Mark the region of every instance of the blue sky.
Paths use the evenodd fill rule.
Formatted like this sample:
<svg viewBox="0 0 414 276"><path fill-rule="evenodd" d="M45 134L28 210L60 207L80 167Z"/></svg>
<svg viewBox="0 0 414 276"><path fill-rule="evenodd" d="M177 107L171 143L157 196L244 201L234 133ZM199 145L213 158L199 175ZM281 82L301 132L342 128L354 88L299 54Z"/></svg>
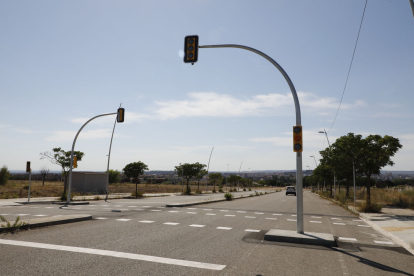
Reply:
<svg viewBox="0 0 414 276"><path fill-rule="evenodd" d="M0 165L6 165L13 170L24 170L26 161L31 161L33 170L46 166L54 171L60 168L40 159L39 153L59 147L69 151L76 132L90 118L100 114L115 112L121 102L126 111L125 123L117 125L112 150L110 168L120 170L129 162L142 161L152 170L173 170L178 163L191 162L207 163L211 148L215 146L209 169L218 171L237 170L243 160L242 170L295 170L295 155L292 148L292 127L295 123L294 103L288 86L281 74L267 61L254 53L239 49L199 49L199 62L192 66L182 62L183 39L187 35L199 34L200 45L217 44L242 44L265 52L279 63L289 75L298 91L304 132L303 169L316 167L311 155L319 156L318 152L327 146L325 137L317 131L330 128L341 96L352 55L365 1L314 1L1 1L0 6L0 106ZM399 139L404 146L393 159L396 163L392 170L413 170L414 143L413 112L414 88L414 19L408 1L375 1L369 0L347 88L337 120L328 134L331 142L346 133L391 135ZM107 156L114 117L110 116L97 119L82 130L75 149L86 153L79 165L79 170L102 171L106 169Z"/></svg>

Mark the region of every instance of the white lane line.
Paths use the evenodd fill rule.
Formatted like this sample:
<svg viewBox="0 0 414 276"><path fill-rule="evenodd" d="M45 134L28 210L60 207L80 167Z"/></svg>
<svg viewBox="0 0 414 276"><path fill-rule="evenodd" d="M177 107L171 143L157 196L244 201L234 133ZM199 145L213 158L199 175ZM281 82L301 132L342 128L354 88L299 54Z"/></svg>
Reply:
<svg viewBox="0 0 414 276"><path fill-rule="evenodd" d="M385 244L392 245L395 243L384 241L375 241L374 239L374 242L380 244Z"/></svg>
<svg viewBox="0 0 414 276"><path fill-rule="evenodd" d="M322 217L316 216L310 216L313 218L320 218Z"/></svg>
<svg viewBox="0 0 414 276"><path fill-rule="evenodd" d="M117 209L119 210L126 211L130 209L128 209Z"/></svg>
<svg viewBox="0 0 414 276"><path fill-rule="evenodd" d="M229 227L218 227L215 229L226 230L230 230L233 228Z"/></svg>
<svg viewBox="0 0 414 276"><path fill-rule="evenodd" d="M249 216L245 216L245 218L255 218L257 217Z"/></svg>
<svg viewBox="0 0 414 276"><path fill-rule="evenodd" d="M167 212L177 213L180 211L169 211Z"/></svg>
<svg viewBox="0 0 414 276"><path fill-rule="evenodd" d="M100 205L106 207L106 206L110 206L108 205Z"/></svg>
<svg viewBox="0 0 414 276"><path fill-rule="evenodd" d="M227 210L221 210L219 211L226 212L230 212Z"/></svg>
<svg viewBox="0 0 414 276"><path fill-rule="evenodd" d="M10 214L0 214L0 215L5 216Z"/></svg>
<svg viewBox="0 0 414 276"><path fill-rule="evenodd" d="M144 221L140 221L138 222L145 223L152 223L155 221L142 220Z"/></svg>
<svg viewBox="0 0 414 276"><path fill-rule="evenodd" d="M248 229L244 230L247 232L260 232L260 230Z"/></svg>
<svg viewBox="0 0 414 276"><path fill-rule="evenodd" d="M135 209L133 210L140 211L145 209Z"/></svg>
<svg viewBox="0 0 414 276"><path fill-rule="evenodd" d="M192 214L198 214L195 212L187 212L185 213Z"/></svg>
<svg viewBox="0 0 414 276"><path fill-rule="evenodd" d="M217 214L209 213L204 214L207 215L215 215Z"/></svg>
<svg viewBox="0 0 414 276"><path fill-rule="evenodd" d="M357 239L353 238L339 237L340 240L357 241Z"/></svg>
<svg viewBox="0 0 414 276"><path fill-rule="evenodd" d="M236 211L239 213L246 213L246 211Z"/></svg>
<svg viewBox="0 0 414 276"><path fill-rule="evenodd" d="M136 208L138 206L127 206L131 208Z"/></svg>
<svg viewBox="0 0 414 276"><path fill-rule="evenodd" d="M274 214L272 215L280 216L283 214Z"/></svg>
<svg viewBox="0 0 414 276"><path fill-rule="evenodd" d="M272 220L277 220L277 218L267 218L265 219Z"/></svg>
<svg viewBox="0 0 414 276"><path fill-rule="evenodd" d="M62 216L64 215L55 215L51 217L57 217Z"/></svg>
<svg viewBox="0 0 414 276"><path fill-rule="evenodd" d="M41 217L48 216L46 215L41 214L39 215L33 215L36 216Z"/></svg>
<svg viewBox="0 0 414 276"><path fill-rule="evenodd" d="M130 221L132 219L115 219L118 221Z"/></svg>
<svg viewBox="0 0 414 276"><path fill-rule="evenodd" d="M163 210L149 210L155 212L161 211Z"/></svg>
<svg viewBox="0 0 414 276"><path fill-rule="evenodd" d="M123 207L123 205L115 205L115 207Z"/></svg>
<svg viewBox="0 0 414 276"><path fill-rule="evenodd" d="M169 225L177 225L180 223L167 222L162 224Z"/></svg>
<svg viewBox="0 0 414 276"><path fill-rule="evenodd" d="M197 208L186 208L190 210L195 210Z"/></svg>
<svg viewBox="0 0 414 276"><path fill-rule="evenodd" d="M235 217L235 215L226 215L224 216L231 217Z"/></svg>
<svg viewBox="0 0 414 276"><path fill-rule="evenodd" d="M332 224L339 225L345 225L345 223L334 223Z"/></svg>
<svg viewBox="0 0 414 276"><path fill-rule="evenodd" d="M298 215L292 215L290 216L295 216L296 217Z"/></svg>
<svg viewBox="0 0 414 276"><path fill-rule="evenodd" d="M190 261L175 259L152 256L139 254L127 253L116 251L103 250L88 248L77 247L49 244L29 242L10 240L0 239L0 244L19 246L35 248L44 249L57 250L71 252L90 254L120 258L129 259L159 263L198 268L214 270L223 270L227 265L222 265Z"/></svg>
<svg viewBox="0 0 414 276"><path fill-rule="evenodd" d="M29 214L16 214L19 216L27 216L31 214Z"/></svg>
<svg viewBox="0 0 414 276"><path fill-rule="evenodd" d="M188 226L192 227L205 227L205 225L201 225L193 224Z"/></svg>
<svg viewBox="0 0 414 276"><path fill-rule="evenodd" d="M370 227L372 226L366 225L357 225L360 227Z"/></svg>
<svg viewBox="0 0 414 276"><path fill-rule="evenodd" d="M150 208L152 206L141 206L144 208Z"/></svg>
<svg viewBox="0 0 414 276"><path fill-rule="evenodd" d="M255 214L265 214L260 212L259 212L255 212Z"/></svg>
<svg viewBox="0 0 414 276"><path fill-rule="evenodd" d="M298 220L292 219L286 219L289 221L296 221Z"/></svg>
<svg viewBox="0 0 414 276"><path fill-rule="evenodd" d="M55 207L43 207L49 209L53 208Z"/></svg>
<svg viewBox="0 0 414 276"><path fill-rule="evenodd" d="M206 211L211 211L213 209L202 209Z"/></svg>
<svg viewBox="0 0 414 276"><path fill-rule="evenodd" d="M343 220L340 218L332 218L330 219L339 220Z"/></svg>
<svg viewBox="0 0 414 276"><path fill-rule="evenodd" d="M86 207L94 206L98 206L96 205L86 205Z"/></svg>
<svg viewBox="0 0 414 276"><path fill-rule="evenodd" d="M351 220L354 221L361 221L363 220L356 219Z"/></svg>
<svg viewBox="0 0 414 276"><path fill-rule="evenodd" d="M323 223L320 221L309 221L312 223Z"/></svg>
<svg viewBox="0 0 414 276"><path fill-rule="evenodd" d="M101 217L97 217L93 219L102 220L106 219L108 218Z"/></svg>

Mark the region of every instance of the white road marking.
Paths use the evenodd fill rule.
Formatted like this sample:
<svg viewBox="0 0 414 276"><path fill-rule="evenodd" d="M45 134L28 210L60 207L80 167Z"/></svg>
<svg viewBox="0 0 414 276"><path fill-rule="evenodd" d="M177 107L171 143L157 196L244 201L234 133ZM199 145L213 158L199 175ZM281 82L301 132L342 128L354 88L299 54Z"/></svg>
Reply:
<svg viewBox="0 0 414 276"><path fill-rule="evenodd" d="M192 227L205 227L205 225L201 225L193 224L188 226Z"/></svg>
<svg viewBox="0 0 414 276"><path fill-rule="evenodd" d="M236 211L239 213L246 213L246 211Z"/></svg>
<svg viewBox="0 0 414 276"><path fill-rule="evenodd" d="M118 221L130 221L132 219L115 219Z"/></svg>
<svg viewBox="0 0 414 276"><path fill-rule="evenodd" d="M155 207L158 208L167 208L165 207Z"/></svg>
<svg viewBox="0 0 414 276"><path fill-rule="evenodd" d="M44 217L42 216L46 216L48 215L44 215L40 214L42 215L33 215L35 216Z"/></svg>
<svg viewBox="0 0 414 276"><path fill-rule="evenodd" d="M86 205L86 207L94 206L98 206L96 205Z"/></svg>
<svg viewBox="0 0 414 276"><path fill-rule="evenodd" d="M296 221L298 220L290 219L286 219L289 221Z"/></svg>
<svg viewBox="0 0 414 276"><path fill-rule="evenodd" d="M192 214L198 214L195 212L187 212L185 213Z"/></svg>
<svg viewBox="0 0 414 276"><path fill-rule="evenodd" d="M384 241L376 241L374 240L375 243L382 244L387 244L392 245L395 243Z"/></svg>
<svg viewBox="0 0 414 276"><path fill-rule="evenodd" d="M249 216L245 216L245 218L257 218L255 217Z"/></svg>
<svg viewBox="0 0 414 276"><path fill-rule="evenodd" d="M223 212L228 212L228 210L219 210Z"/></svg>
<svg viewBox="0 0 414 276"><path fill-rule="evenodd" d="M360 227L371 227L368 225L357 225Z"/></svg>
<svg viewBox="0 0 414 276"><path fill-rule="evenodd" d="M180 223L167 222L162 224L169 225L177 225Z"/></svg>
<svg viewBox="0 0 414 276"><path fill-rule="evenodd" d="M218 227L215 229L226 230L230 230L233 228L229 227Z"/></svg>
<svg viewBox="0 0 414 276"><path fill-rule="evenodd" d="M277 218L267 218L265 219L272 220L277 220Z"/></svg>
<svg viewBox="0 0 414 276"><path fill-rule="evenodd" d="M357 239L353 238L339 237L340 240L357 241Z"/></svg>
<svg viewBox="0 0 414 276"><path fill-rule="evenodd" d="M93 219L103 220L108 218L101 217L97 217Z"/></svg>
<svg viewBox="0 0 414 276"><path fill-rule="evenodd" d="M235 215L224 215L230 217L235 217Z"/></svg>
<svg viewBox="0 0 414 276"><path fill-rule="evenodd" d="M55 216L51 216L54 217L58 217L63 215L53 215Z"/></svg>
<svg viewBox="0 0 414 276"><path fill-rule="evenodd" d="M117 210L126 211L130 209L128 209L119 209Z"/></svg>
<svg viewBox="0 0 414 276"><path fill-rule="evenodd" d="M145 209L133 209L139 211L143 210Z"/></svg>
<svg viewBox="0 0 414 276"><path fill-rule="evenodd" d="M152 206L141 206L144 208L150 208Z"/></svg>
<svg viewBox="0 0 414 276"><path fill-rule="evenodd" d="M0 215L5 216L10 214L0 214Z"/></svg>
<svg viewBox="0 0 414 276"><path fill-rule="evenodd" d="M29 214L18 214L18 216L27 216L31 214Z"/></svg>
<svg viewBox="0 0 414 276"><path fill-rule="evenodd" d="M363 220L354 219L351 221L361 221Z"/></svg>
<svg viewBox="0 0 414 276"><path fill-rule="evenodd" d="M131 208L136 208L138 206L127 206Z"/></svg>
<svg viewBox="0 0 414 276"><path fill-rule="evenodd" d="M140 221L138 222L145 223L152 223L155 221L142 220L144 221Z"/></svg>
<svg viewBox="0 0 414 276"><path fill-rule="evenodd" d="M290 216L295 216L296 217L298 215L292 215Z"/></svg>
<svg viewBox="0 0 414 276"><path fill-rule="evenodd" d="M110 205L102 205L100 206L105 206L105 207Z"/></svg>
<svg viewBox="0 0 414 276"><path fill-rule="evenodd" d="M55 207L45 207L43 208L47 208L50 209Z"/></svg>
<svg viewBox="0 0 414 276"><path fill-rule="evenodd" d="M332 224L339 225L345 225L345 223L334 223Z"/></svg>
<svg viewBox="0 0 414 276"><path fill-rule="evenodd" d="M332 219L339 220L343 220L340 218L330 218Z"/></svg>
<svg viewBox="0 0 414 276"><path fill-rule="evenodd" d="M71 252L82 253L105 256L136 260L175 265L190 267L200 268L214 270L222 270L227 266L221 265L182 260L167 258L145 255L139 254L127 253L116 251L103 250L88 248L77 247L49 244L29 242L10 240L0 239L0 244L20 246L27 247L43 249L57 250Z"/></svg>
<svg viewBox="0 0 414 276"><path fill-rule="evenodd" d="M255 214L265 214L260 212L259 212L255 212Z"/></svg>
<svg viewBox="0 0 414 276"><path fill-rule="evenodd" d="M244 230L247 232L260 232L260 230L248 229Z"/></svg>
<svg viewBox="0 0 414 276"><path fill-rule="evenodd" d="M115 207L123 207L123 205L115 205Z"/></svg>
<svg viewBox="0 0 414 276"><path fill-rule="evenodd" d="M312 223L323 223L320 221L309 221Z"/></svg>
<svg viewBox="0 0 414 276"><path fill-rule="evenodd" d="M170 211L168 212L178 213L180 211Z"/></svg>
<svg viewBox="0 0 414 276"><path fill-rule="evenodd" d="M162 210L149 210L152 211L157 212Z"/></svg>
<svg viewBox="0 0 414 276"><path fill-rule="evenodd" d="M206 211L211 211L213 209L202 209Z"/></svg>
<svg viewBox="0 0 414 276"><path fill-rule="evenodd" d="M313 218L320 218L322 217L314 216L310 216Z"/></svg>
<svg viewBox="0 0 414 276"><path fill-rule="evenodd" d="M30 208L34 208L35 209L40 207L28 207Z"/></svg>
<svg viewBox="0 0 414 276"><path fill-rule="evenodd" d="M281 216L283 214L272 214L274 215Z"/></svg>
<svg viewBox="0 0 414 276"><path fill-rule="evenodd" d="M190 210L195 210L197 208L186 208Z"/></svg>
<svg viewBox="0 0 414 276"><path fill-rule="evenodd" d="M215 215L217 214L209 213L204 214L207 215Z"/></svg>

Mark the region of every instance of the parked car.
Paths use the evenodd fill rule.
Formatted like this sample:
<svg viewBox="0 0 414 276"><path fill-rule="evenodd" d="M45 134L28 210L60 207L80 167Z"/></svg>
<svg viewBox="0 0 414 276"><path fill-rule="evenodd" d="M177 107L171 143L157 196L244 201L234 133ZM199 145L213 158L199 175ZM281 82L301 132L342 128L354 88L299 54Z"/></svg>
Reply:
<svg viewBox="0 0 414 276"><path fill-rule="evenodd" d="M296 197L296 188L293 186L287 186L286 189L286 195L291 194L295 195Z"/></svg>

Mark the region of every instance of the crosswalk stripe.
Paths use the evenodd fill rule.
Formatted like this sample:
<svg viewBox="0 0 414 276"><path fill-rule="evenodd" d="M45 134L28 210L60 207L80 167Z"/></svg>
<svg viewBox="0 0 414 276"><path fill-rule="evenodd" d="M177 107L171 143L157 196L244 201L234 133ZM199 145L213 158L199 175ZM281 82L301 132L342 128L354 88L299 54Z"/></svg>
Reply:
<svg viewBox="0 0 414 276"><path fill-rule="evenodd" d="M233 228L229 227L218 227L215 229L226 230L230 230Z"/></svg>

